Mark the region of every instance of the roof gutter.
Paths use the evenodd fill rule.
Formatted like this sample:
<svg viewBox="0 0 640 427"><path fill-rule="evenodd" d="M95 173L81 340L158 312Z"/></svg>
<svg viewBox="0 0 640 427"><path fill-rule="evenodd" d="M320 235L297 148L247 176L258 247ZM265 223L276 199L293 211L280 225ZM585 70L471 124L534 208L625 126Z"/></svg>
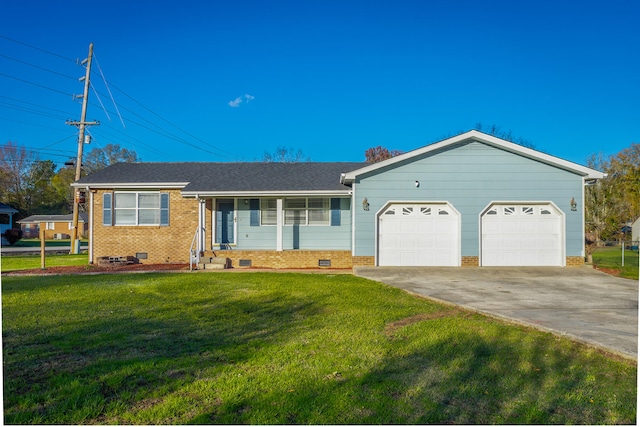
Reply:
<svg viewBox="0 0 640 427"><path fill-rule="evenodd" d="M165 189L180 189L189 184L188 182L182 183L170 182L172 183L157 182L145 183L147 182L135 183L130 182L124 183L89 183L75 182L69 185L76 188L109 189L115 188L122 189L156 189L160 188Z"/></svg>
<svg viewBox="0 0 640 427"><path fill-rule="evenodd" d="M299 197L314 196L351 196L351 190L319 190L315 191L197 191L181 191L182 197L263 197L295 196Z"/></svg>

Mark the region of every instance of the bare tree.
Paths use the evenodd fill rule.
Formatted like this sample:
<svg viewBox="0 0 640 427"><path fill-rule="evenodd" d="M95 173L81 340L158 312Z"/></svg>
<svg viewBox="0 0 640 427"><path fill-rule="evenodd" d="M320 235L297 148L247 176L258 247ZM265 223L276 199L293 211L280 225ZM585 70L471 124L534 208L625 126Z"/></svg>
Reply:
<svg viewBox="0 0 640 427"><path fill-rule="evenodd" d="M307 162L311 161L310 158L305 156L301 149L295 149L291 147L287 148L283 146L279 146L273 153L266 152L264 153L262 161L267 162L279 162L283 163L300 162Z"/></svg>
<svg viewBox="0 0 640 427"><path fill-rule="evenodd" d="M376 163L396 156L404 153L403 151L397 150L390 150L384 147L380 146L376 146L368 149L365 152L365 161L368 163Z"/></svg>
<svg viewBox="0 0 640 427"><path fill-rule="evenodd" d="M476 123L475 130L491 135L504 140L518 144L531 149L535 149L534 144L530 141L523 138L514 136L511 130L507 131L502 130L499 126L493 124L487 127L480 123Z"/></svg>
<svg viewBox="0 0 640 427"><path fill-rule="evenodd" d="M27 179L31 166L36 160L35 155L24 147L9 141L4 145L0 147L0 198L4 202L10 204L20 211L17 218L24 217L29 209L27 185Z"/></svg>

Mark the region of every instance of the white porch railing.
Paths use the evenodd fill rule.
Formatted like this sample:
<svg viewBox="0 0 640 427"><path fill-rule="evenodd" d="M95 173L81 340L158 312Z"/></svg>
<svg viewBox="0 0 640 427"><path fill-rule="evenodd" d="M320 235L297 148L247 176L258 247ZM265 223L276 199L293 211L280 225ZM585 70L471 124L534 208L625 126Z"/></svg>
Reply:
<svg viewBox="0 0 640 427"><path fill-rule="evenodd" d="M202 227L198 226L195 232L190 246L189 261L189 267L191 272L193 269L193 264L197 265L200 259L199 246L201 228Z"/></svg>

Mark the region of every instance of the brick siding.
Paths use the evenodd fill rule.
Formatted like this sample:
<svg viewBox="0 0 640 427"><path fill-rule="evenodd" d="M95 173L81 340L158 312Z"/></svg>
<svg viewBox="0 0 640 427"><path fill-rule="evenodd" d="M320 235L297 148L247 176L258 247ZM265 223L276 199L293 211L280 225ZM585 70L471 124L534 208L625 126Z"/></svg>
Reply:
<svg viewBox="0 0 640 427"><path fill-rule="evenodd" d="M583 266L585 263L584 257L580 256L567 256L566 259L566 266L569 267Z"/></svg>
<svg viewBox="0 0 640 427"><path fill-rule="evenodd" d="M169 212L170 216L169 226L103 226L103 194L114 190L99 190L94 193L94 218L90 223L93 228L93 258L90 262L97 263L97 258L107 256L134 256L138 253L147 253L147 259L141 262L148 263L188 263L190 246L198 224L198 200L182 197L180 190L163 190L162 192L170 194Z"/></svg>
<svg viewBox="0 0 640 427"><path fill-rule="evenodd" d="M462 256L461 263L462 267L478 267L479 265L479 257L475 256Z"/></svg>
<svg viewBox="0 0 640 427"><path fill-rule="evenodd" d="M353 262L353 266L375 266L375 257L371 256L354 256L352 262Z"/></svg>
<svg viewBox="0 0 640 427"><path fill-rule="evenodd" d="M204 257L211 256L220 257L224 257L230 260L232 268L250 268L240 266L240 260L251 260L251 268L295 269L299 269L324 268L319 266L319 260L330 260L330 266L323 267L329 269L349 269L353 267L351 251L338 250L334 251L328 250L291 250L283 251L253 250L216 250L205 252Z"/></svg>

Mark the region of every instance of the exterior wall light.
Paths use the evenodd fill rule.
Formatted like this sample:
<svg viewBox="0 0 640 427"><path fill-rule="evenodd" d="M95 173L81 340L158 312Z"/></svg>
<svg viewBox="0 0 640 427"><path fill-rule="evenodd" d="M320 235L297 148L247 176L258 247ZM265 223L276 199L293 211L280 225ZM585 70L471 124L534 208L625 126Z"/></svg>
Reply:
<svg viewBox="0 0 640 427"><path fill-rule="evenodd" d="M420 185L420 183L417 179L415 182L415 186L417 189Z"/></svg>
<svg viewBox="0 0 640 427"><path fill-rule="evenodd" d="M572 211L577 211L577 201L576 203L575 198L572 197L570 204L571 210Z"/></svg>
<svg viewBox="0 0 640 427"><path fill-rule="evenodd" d="M369 211L369 203L366 197L365 197L362 202L363 210L368 211Z"/></svg>

